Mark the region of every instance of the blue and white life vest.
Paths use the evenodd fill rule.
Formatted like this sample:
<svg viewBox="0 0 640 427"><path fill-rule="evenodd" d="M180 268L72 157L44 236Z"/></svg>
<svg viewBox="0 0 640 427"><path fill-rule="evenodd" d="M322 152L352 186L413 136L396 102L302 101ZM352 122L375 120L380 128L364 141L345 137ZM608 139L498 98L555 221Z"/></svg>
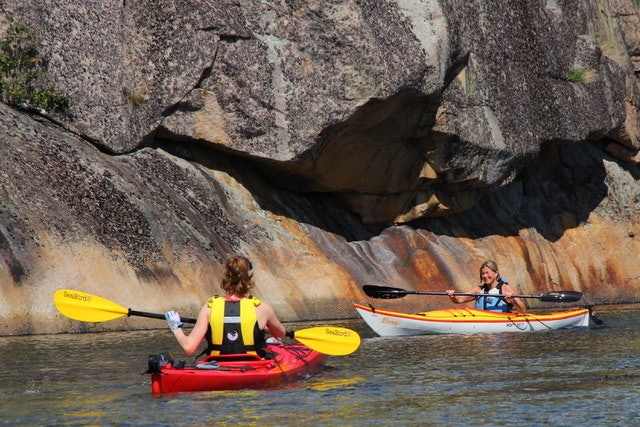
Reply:
<svg viewBox="0 0 640 427"><path fill-rule="evenodd" d="M477 297L476 296L475 307L477 309L495 312L511 312L513 305L506 302L506 301L503 297L487 296L481 296ZM509 283L505 280L499 277L497 287L489 290L486 285L482 285L483 293L488 295L495 294L502 294L502 290L503 284Z"/></svg>

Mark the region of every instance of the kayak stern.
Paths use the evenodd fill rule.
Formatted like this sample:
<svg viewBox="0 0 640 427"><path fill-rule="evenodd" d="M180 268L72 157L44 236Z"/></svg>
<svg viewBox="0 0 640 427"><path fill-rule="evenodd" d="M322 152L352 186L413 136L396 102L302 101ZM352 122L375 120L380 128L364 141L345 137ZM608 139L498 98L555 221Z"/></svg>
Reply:
<svg viewBox="0 0 640 427"><path fill-rule="evenodd" d="M153 394L205 391L267 388L282 383L305 379L323 369L327 356L298 343L290 345L268 345L266 349L274 355L272 359L261 359L257 356L247 355L228 355L209 357L199 361L193 366L180 368L169 364L164 365L156 372L151 372L151 386Z"/></svg>

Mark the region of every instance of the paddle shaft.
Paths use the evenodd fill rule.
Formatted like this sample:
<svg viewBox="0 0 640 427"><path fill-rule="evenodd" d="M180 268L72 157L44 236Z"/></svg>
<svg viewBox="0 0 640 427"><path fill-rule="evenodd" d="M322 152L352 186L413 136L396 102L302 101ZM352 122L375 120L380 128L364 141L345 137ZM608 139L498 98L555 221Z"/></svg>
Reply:
<svg viewBox="0 0 640 427"><path fill-rule="evenodd" d="M358 333L346 328L328 326L326 327L315 327L294 331L287 331L285 336L296 340L321 353L338 356L353 353L359 346L361 341ZM128 316L137 316L165 320L165 316L162 314L137 311L128 308ZM180 317L181 322L186 323L195 324L197 319Z"/></svg>
<svg viewBox="0 0 640 427"><path fill-rule="evenodd" d="M128 309L128 313L127 316L133 316L150 318L157 319L166 320L165 315L163 314L146 312L131 310L133 309ZM180 320L184 323L195 324L198 319L190 318L185 318L181 317Z"/></svg>
<svg viewBox="0 0 640 427"><path fill-rule="evenodd" d="M409 291L399 288L379 286L370 285L363 286L364 291L369 297L383 299L392 299L401 298L407 295L449 295L448 293L440 291ZM577 302L582 298L583 293L575 291L555 291L537 295L529 295L517 294L511 295L511 297L526 298L534 298L546 302ZM508 296L501 294L475 293L459 292L454 292L454 296L492 297L499 297L504 298Z"/></svg>
<svg viewBox="0 0 640 427"><path fill-rule="evenodd" d="M478 297L482 296L487 297L508 297L504 294L497 294L477 293L455 292L452 296L471 296ZM400 293L408 294L429 295L442 295L440 296L449 295L445 292L438 292L416 291L404 291ZM510 297L529 298L534 298L538 299L545 295L525 295L515 294Z"/></svg>

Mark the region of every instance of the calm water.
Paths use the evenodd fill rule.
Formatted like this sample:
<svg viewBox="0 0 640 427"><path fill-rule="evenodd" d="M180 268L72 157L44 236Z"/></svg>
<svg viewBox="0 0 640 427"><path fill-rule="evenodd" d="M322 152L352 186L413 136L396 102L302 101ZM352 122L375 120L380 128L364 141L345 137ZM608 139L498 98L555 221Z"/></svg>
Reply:
<svg viewBox="0 0 640 427"><path fill-rule="evenodd" d="M363 338L362 347L353 355L330 358L326 369L315 377L272 390L186 393L156 398L150 393L150 377L139 373L146 369L147 354L171 351L179 358L181 354L169 330L25 337L0 337L0 347L4 368L0 374L0 424L28 426L96 426L185 425L248 426L450 426L640 426L640 305L597 307L597 314L606 324L588 330L476 336L429 336L391 339L377 337L359 320L335 323L358 330ZM289 325L291 329L318 325Z"/></svg>

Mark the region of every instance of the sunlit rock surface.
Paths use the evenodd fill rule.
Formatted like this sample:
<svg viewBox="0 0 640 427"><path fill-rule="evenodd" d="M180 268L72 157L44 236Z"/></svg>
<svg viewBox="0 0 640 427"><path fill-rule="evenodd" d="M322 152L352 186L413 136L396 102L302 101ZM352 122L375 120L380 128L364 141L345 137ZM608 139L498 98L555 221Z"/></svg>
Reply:
<svg viewBox="0 0 640 427"><path fill-rule="evenodd" d="M355 317L352 301L409 310L448 306L446 298L414 296L392 301L369 300L361 291L362 284L375 284L422 290L467 289L477 283L477 268L487 258L496 259L504 275L520 292L536 294L550 290L573 289L585 292L585 302L602 303L638 301L638 167L640 42L637 30L640 4L621 0L577 4L573 1L511 2L498 10L492 2L417 1L308 3L299 7L279 2L147 2L62 4L29 0L6 2L2 10L38 29L51 83L73 96L70 113L33 115L0 104L0 335L164 326L156 320L130 318L93 326L67 320L57 313L51 301L55 289L72 288L94 293L137 310L159 312L174 309L193 317L206 297L216 293L224 259L239 253L250 256L257 269L256 295L270 302L284 321ZM0 36L9 24L3 15Z"/></svg>

